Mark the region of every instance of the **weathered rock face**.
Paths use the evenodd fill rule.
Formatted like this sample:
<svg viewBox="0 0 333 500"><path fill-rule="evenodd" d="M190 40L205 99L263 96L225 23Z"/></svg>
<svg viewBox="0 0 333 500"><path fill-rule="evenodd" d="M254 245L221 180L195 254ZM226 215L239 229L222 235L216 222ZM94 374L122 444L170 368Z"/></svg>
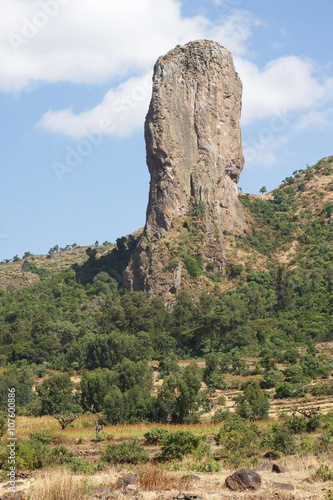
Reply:
<svg viewBox="0 0 333 500"><path fill-rule="evenodd" d="M240 125L242 84L235 70L231 54L217 43L208 41L196 41L174 50L157 61L154 71L153 84L153 93L149 110L146 118L145 131L148 167L151 175L150 189L146 228L148 238L159 237L163 232L170 229L173 218L187 214L192 196L196 203L203 202L207 213L218 229L244 228L244 216L238 200L237 182L244 163L242 152Z"/></svg>
<svg viewBox="0 0 333 500"><path fill-rule="evenodd" d="M200 230L203 235L201 247L207 250L210 245L219 247L220 256L213 256L219 269L223 269L223 230L243 232L246 226L243 210L238 199L237 183L244 163L242 152L240 124L242 84L235 70L231 54L216 42L199 40L173 50L158 59L154 69L152 98L145 125L145 134L147 154L147 162L151 177L147 218L143 239L139 245L127 275L129 287L135 290L154 290L155 275L161 281L161 271L156 261L160 258L156 252L162 252L158 241L164 238L182 220L192 214L201 215L205 225ZM164 283L169 288L178 290L182 266L178 266L172 279L176 283ZM212 260L206 254L206 260Z"/></svg>

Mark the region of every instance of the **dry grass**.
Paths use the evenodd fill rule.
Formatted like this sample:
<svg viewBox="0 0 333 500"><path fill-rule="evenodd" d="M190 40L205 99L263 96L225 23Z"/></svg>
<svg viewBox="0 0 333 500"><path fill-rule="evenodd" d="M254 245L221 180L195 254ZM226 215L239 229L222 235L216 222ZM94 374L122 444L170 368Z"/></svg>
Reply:
<svg viewBox="0 0 333 500"><path fill-rule="evenodd" d="M88 500L89 498L87 486L87 478L72 475L67 470L53 470L44 472L37 477L31 489L29 497L30 500Z"/></svg>
<svg viewBox="0 0 333 500"><path fill-rule="evenodd" d="M184 476L170 472L166 471L164 465L160 464L155 464L151 462L139 468L139 475L140 479L139 483L141 491L166 491L174 489L181 489L189 483Z"/></svg>
<svg viewBox="0 0 333 500"><path fill-rule="evenodd" d="M74 422L72 427L62 430L53 416L35 417L21 416L17 418L17 434L20 439L28 439L29 434L35 432L51 433L57 435L63 444L68 444L73 443L80 438L90 440L96 438L95 427L83 427L83 422L88 422L93 424L92 416L80 416ZM197 424L180 425L162 424L143 424L107 426L104 428L102 437L112 433L114 441L121 441L125 439L131 439L135 438L142 439L144 434L150 429L157 426L165 428L171 431L180 430L188 430L193 432L198 435L212 434L216 434L221 426L220 424L207 424L203 425Z"/></svg>

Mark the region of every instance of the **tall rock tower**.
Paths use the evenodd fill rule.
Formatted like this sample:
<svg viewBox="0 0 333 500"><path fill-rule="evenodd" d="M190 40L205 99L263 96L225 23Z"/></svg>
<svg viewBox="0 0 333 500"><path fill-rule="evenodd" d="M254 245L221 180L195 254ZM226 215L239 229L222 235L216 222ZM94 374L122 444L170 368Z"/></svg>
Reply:
<svg viewBox="0 0 333 500"><path fill-rule="evenodd" d="M205 285L200 277L199 268L203 273L208 264L218 272L223 273L225 263L223 239L223 231L245 232L246 224L244 214L238 198L237 182L244 163L242 152L240 124L242 84L235 70L231 54L216 42L200 40L175 48L155 62L152 97L145 124L147 162L151 178L146 223L143 235L126 273L127 285L131 290L142 290L167 298L183 287L194 291L198 287L201 291Z"/></svg>

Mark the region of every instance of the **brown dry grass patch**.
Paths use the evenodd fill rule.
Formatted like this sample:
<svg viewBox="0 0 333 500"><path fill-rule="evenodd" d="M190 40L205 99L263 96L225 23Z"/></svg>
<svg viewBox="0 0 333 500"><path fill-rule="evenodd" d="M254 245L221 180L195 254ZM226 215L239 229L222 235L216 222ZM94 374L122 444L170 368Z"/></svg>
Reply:
<svg viewBox="0 0 333 500"><path fill-rule="evenodd" d="M29 500L88 500L89 496L87 486L87 479L85 478L75 476L64 470L45 471L37 477L29 493Z"/></svg>
<svg viewBox="0 0 333 500"><path fill-rule="evenodd" d="M181 489L189 483L184 476L170 472L168 472L162 464L156 464L151 462L139 468L139 473L140 481L139 479L140 490L145 491L166 491L176 489Z"/></svg>

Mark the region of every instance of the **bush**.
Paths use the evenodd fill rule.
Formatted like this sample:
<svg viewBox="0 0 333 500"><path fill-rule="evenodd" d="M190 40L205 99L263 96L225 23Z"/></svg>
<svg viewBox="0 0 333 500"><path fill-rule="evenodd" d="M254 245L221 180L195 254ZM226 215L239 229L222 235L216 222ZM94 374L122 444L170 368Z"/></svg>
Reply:
<svg viewBox="0 0 333 500"><path fill-rule="evenodd" d="M314 477L315 480L322 481L332 481L333 479L333 470L326 464L321 464L319 468L316 471Z"/></svg>
<svg viewBox="0 0 333 500"><path fill-rule="evenodd" d="M48 464L49 449L44 445L37 441L24 441L16 443L15 465L17 470L33 470L41 468ZM9 448L6 447L0 454L0 469L8 470L11 465L8 461L9 453Z"/></svg>
<svg viewBox="0 0 333 500"><path fill-rule="evenodd" d="M170 432L166 429L157 427L154 427L148 431L144 434L145 439L148 444L161 444L163 440L169 433Z"/></svg>
<svg viewBox="0 0 333 500"><path fill-rule="evenodd" d="M185 455L193 453L198 447L200 443L201 438L195 435L188 431L176 431L168 434L164 439L160 457L162 460L175 459L182 459Z"/></svg>
<svg viewBox="0 0 333 500"><path fill-rule="evenodd" d="M127 463L135 464L139 463L148 462L149 458L149 454L140 443L138 439L133 439L131 440L125 441L120 444L107 445L102 452L101 459L102 462L107 462L112 464Z"/></svg>
<svg viewBox="0 0 333 500"><path fill-rule="evenodd" d="M4 412L0 412L0 438L6 434L7 430L7 425L8 417L6 413Z"/></svg>
<svg viewBox="0 0 333 500"><path fill-rule="evenodd" d="M332 395L333 393L333 386L325 384L318 384L314 386L311 392L312 392L312 395L317 396L321 396Z"/></svg>
<svg viewBox="0 0 333 500"><path fill-rule="evenodd" d="M43 444L48 444L52 442L56 437L57 436L49 433L45 433L35 432L30 434L29 435L29 439L32 441L37 441Z"/></svg>
<svg viewBox="0 0 333 500"><path fill-rule="evenodd" d="M230 410L228 409L224 409L220 408L216 410L216 411L212 417L211 420L212 423L220 423L226 420L231 414Z"/></svg>
<svg viewBox="0 0 333 500"><path fill-rule="evenodd" d="M230 453L237 453L243 457L252 455L256 448L256 444L258 440L254 424L247 425L243 418L236 414L231 414L226 420L224 425L215 437L216 445L223 445L224 450L221 451L226 457Z"/></svg>
<svg viewBox="0 0 333 500"><path fill-rule="evenodd" d="M264 379L260 383L261 388L269 389L275 387L284 380L283 373L279 370L268 370L264 375Z"/></svg>
<svg viewBox="0 0 333 500"><path fill-rule="evenodd" d="M218 403L222 406L226 406L226 397L222 395L218 397Z"/></svg>
<svg viewBox="0 0 333 500"><path fill-rule="evenodd" d="M303 417L298 416L294 414L292 420L288 421L286 425L294 434L299 434L305 431L307 422L305 418Z"/></svg>
<svg viewBox="0 0 333 500"><path fill-rule="evenodd" d="M203 273L202 261L200 256L194 256L190 254L184 254L182 258L185 266L188 272L192 278L195 278Z"/></svg>
<svg viewBox="0 0 333 500"><path fill-rule="evenodd" d="M280 399L289 398L296 398L304 396L304 392L301 385L292 384L288 382L284 382L280 384L280 385L276 390L276 395L275 397Z"/></svg>
<svg viewBox="0 0 333 500"><path fill-rule="evenodd" d="M306 376L303 371L302 366L298 364L289 367L284 370L285 381L294 384L302 383L306 378Z"/></svg>
<svg viewBox="0 0 333 500"><path fill-rule="evenodd" d="M62 465L66 464L70 462L73 456L73 452L69 451L68 448L63 445L57 445L51 450L50 454L51 462L57 465Z"/></svg>
<svg viewBox="0 0 333 500"><path fill-rule="evenodd" d="M267 418L269 413L270 404L268 400L268 395L260 390L259 382L255 381L245 383L243 395L238 396L236 400L237 404L236 412L242 417L246 419L255 420L261 420Z"/></svg>
<svg viewBox="0 0 333 500"><path fill-rule="evenodd" d="M276 452L282 452L286 454L292 453L295 449L295 441L292 432L288 426L282 426L275 424L272 429L272 432L263 437L262 443L262 447L267 448L272 448Z"/></svg>

